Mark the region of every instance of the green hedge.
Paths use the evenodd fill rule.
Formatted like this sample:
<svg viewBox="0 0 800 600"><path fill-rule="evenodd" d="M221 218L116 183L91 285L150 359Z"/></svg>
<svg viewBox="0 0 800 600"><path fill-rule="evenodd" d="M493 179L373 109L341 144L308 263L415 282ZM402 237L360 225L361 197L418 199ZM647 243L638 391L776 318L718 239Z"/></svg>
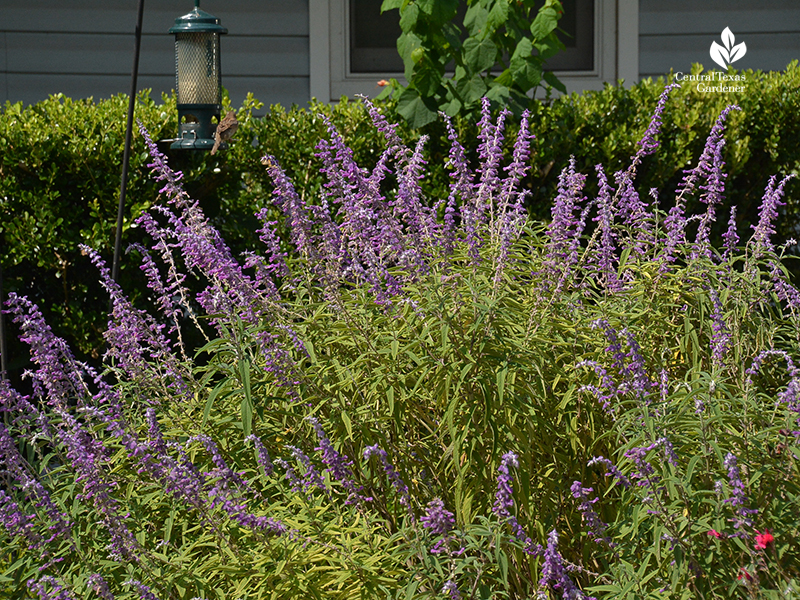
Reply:
<svg viewBox="0 0 800 600"><path fill-rule="evenodd" d="M85 357L100 356L107 298L77 246L83 242L111 258L117 209L127 98L123 95L96 102L55 96L33 106L7 103L0 113L0 244L5 290L24 294L39 303L56 333L66 338ZM312 103L308 108L272 106L264 118L253 116L263 105L251 97L237 111L241 126L229 150L217 154L171 153L171 166L184 172L186 190L197 199L235 251L257 247L253 213L270 203L271 183L259 159L266 153L276 156L307 200L318 194L321 179L314 147L327 128L319 113L328 115L344 135L361 166L373 167L385 145L381 134L374 130L361 103L344 101L334 106ZM730 144L725 147L728 201L738 206L740 231L757 221L757 210L769 175L798 171L800 156L800 70L796 60L782 73L745 72L747 81L745 93L700 93L691 82L671 94L660 137L664 148L639 168L640 189L658 188L662 207L670 208L683 168L699 157L708 132L723 106L736 102L742 110L729 116ZM594 179L594 164L603 163L610 171L627 163L647 125L665 81L645 81L630 88L607 86L603 91L575 94L536 106L530 120L535 139L533 174L527 181L529 210L535 218L548 216L559 172L574 154L579 169ZM143 139L136 133L131 161L124 245L139 240L139 233L131 226L136 215L157 201L159 186L148 179ZM429 170L425 182L431 195L440 195L449 182L443 159L449 147L442 122L435 122L418 132L400 127L401 136L412 143L422 132L430 137L427 148ZM155 139L173 137L178 128L174 97L163 97L158 104L145 92L139 97L135 114ZM797 198L798 182L794 179L787 188L787 205L778 225L780 237L796 236L800 227ZM137 302L143 301L137 264L123 260L120 278ZM12 369L25 364L23 350L9 339ZM474 124L456 122L463 140L476 140ZM513 139L516 125L512 123L506 139ZM665 163L657 157L665 155L678 158Z"/></svg>

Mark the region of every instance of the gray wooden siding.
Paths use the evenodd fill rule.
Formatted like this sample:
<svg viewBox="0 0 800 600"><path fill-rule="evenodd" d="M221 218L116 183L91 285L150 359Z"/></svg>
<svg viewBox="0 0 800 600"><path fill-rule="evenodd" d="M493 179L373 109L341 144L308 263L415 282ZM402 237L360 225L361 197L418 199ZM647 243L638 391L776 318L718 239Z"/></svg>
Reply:
<svg viewBox="0 0 800 600"><path fill-rule="evenodd" d="M725 27L729 27L735 36L736 43L746 42L747 54L733 64L736 69L783 70L790 61L800 58L800 2L796 0L703 0L640 0L639 25L639 66L640 78L665 76L670 70L688 72L693 63L701 63L706 70L719 69L708 54L713 41L721 43L720 34Z"/></svg>
<svg viewBox="0 0 800 600"><path fill-rule="evenodd" d="M137 0L0 0L0 101L34 103L58 92L74 98L92 97L96 99L129 92L137 5ZM221 39L223 85L229 92L234 106L240 104L249 91L265 104L304 105L309 98L308 0L201 0L201 8L217 16L230 32ZM191 11L194 5L192 0L145 1L138 89L152 88L154 99L174 88L174 36L167 33L176 18Z"/></svg>

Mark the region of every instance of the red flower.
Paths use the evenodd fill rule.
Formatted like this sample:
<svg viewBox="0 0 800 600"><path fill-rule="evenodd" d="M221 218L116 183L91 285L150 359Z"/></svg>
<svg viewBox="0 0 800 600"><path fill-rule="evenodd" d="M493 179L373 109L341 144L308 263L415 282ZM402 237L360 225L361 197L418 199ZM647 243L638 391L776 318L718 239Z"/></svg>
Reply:
<svg viewBox="0 0 800 600"><path fill-rule="evenodd" d="M712 536L717 538L721 538L723 537L722 534L713 529L707 531L707 535Z"/></svg>
<svg viewBox="0 0 800 600"><path fill-rule="evenodd" d="M745 579L749 582L753 582L753 578L748 572L748 571L743 568L740 568L740 572L737 578L739 580Z"/></svg>
<svg viewBox="0 0 800 600"><path fill-rule="evenodd" d="M755 539L756 541L755 548L762 550L766 549L769 544L774 541L773 535L767 529L763 533L759 533L756 529L757 534Z"/></svg>

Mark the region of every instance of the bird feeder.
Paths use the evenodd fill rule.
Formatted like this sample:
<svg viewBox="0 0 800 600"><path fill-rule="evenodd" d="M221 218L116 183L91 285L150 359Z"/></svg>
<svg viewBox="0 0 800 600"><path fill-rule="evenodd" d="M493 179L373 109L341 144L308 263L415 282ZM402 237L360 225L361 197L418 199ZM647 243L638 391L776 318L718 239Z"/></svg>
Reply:
<svg viewBox="0 0 800 600"><path fill-rule="evenodd" d="M175 20L175 24L168 32L175 35L177 107L179 119L179 138L171 144L171 149L180 149L210 150L214 144L213 134L216 129L215 117L219 123L221 107L220 35L228 32L220 24L220 20L199 8L199 0L195 0L195 8L189 13Z"/></svg>

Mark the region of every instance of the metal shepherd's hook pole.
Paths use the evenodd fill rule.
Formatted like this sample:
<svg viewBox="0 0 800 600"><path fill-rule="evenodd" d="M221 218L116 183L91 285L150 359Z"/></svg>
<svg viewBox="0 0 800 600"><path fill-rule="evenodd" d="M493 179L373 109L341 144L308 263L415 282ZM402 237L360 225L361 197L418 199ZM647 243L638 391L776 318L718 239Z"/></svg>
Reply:
<svg viewBox="0 0 800 600"><path fill-rule="evenodd" d="M122 232L129 164L130 152L132 140L132 128L137 89L138 70L140 51L144 0L139 0L137 22L135 33L135 45L131 87L127 117L127 126L126 131L120 194L112 271L112 279L118 282Z"/></svg>

